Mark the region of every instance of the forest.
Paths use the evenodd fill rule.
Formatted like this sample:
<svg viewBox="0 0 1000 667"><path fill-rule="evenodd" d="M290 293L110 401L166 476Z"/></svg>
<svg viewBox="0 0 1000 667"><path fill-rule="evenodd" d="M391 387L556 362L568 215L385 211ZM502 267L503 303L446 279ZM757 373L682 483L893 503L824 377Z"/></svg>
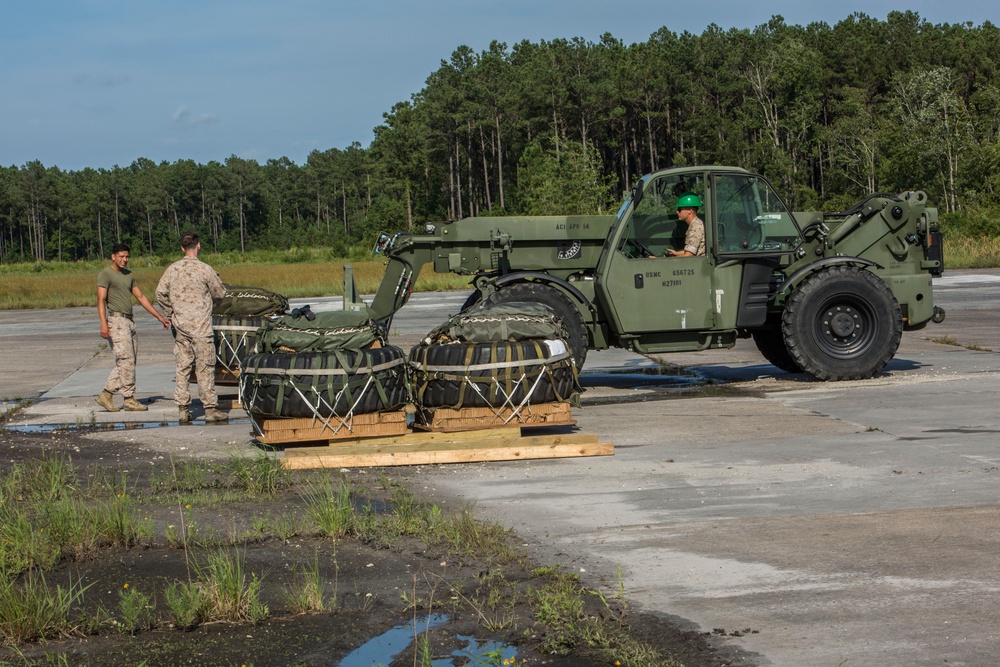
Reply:
<svg viewBox="0 0 1000 667"><path fill-rule="evenodd" d="M461 45L427 77L424 88L385 112L370 144L313 151L301 166L282 156L260 163L233 155L223 162L161 162L139 157L129 165L68 171L36 162L0 168L0 259L3 263L89 260L107 256L114 242L130 243L134 254L176 254L180 232L197 229L206 249L224 253L323 246L342 256L380 231L399 231L423 222L479 215L612 213L637 178L656 169L695 164L734 164L766 175L795 210L843 210L869 193L925 189L947 227L966 235L1000 236L1000 33L991 23L932 24L909 11L891 13L883 20L856 13L835 24L788 25L779 16L756 28L723 30L712 24L699 35L659 28L643 43L626 44L607 33L597 43L577 38L508 44L496 42L480 53Z"/></svg>

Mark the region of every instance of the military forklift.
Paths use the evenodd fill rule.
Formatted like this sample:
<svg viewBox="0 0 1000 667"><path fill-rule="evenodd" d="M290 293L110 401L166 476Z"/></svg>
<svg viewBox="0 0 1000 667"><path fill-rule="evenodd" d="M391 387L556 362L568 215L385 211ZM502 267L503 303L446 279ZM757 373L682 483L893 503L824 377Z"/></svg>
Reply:
<svg viewBox="0 0 1000 667"><path fill-rule="evenodd" d="M387 259L386 272L369 309L387 330L393 315L406 303L422 266L432 263L434 271L469 275L473 292L462 310L520 301L543 303L562 319L570 333L567 340L579 368L585 363L587 351L618 347L649 355L732 347L739 338L751 337L765 358L783 371L807 373L820 380L866 379L880 373L897 352L902 333L944 320L944 311L933 304L932 277L942 275L944 260L937 215L922 191L871 194L848 210L834 213L791 212L765 177L737 167L697 166L658 171L639 179L615 216L555 216L477 217L427 224L422 235L405 232L380 235L375 251ZM678 201L683 197L701 204L698 216L704 221L705 255L667 256L683 248L687 227L678 220Z"/></svg>

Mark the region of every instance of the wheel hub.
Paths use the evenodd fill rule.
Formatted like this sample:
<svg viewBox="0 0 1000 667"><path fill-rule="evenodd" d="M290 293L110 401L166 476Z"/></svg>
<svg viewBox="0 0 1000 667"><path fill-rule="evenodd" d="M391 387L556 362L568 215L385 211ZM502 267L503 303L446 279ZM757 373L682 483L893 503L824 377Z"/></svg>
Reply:
<svg viewBox="0 0 1000 667"><path fill-rule="evenodd" d="M851 308L837 307L827 311L824 323L828 334L840 339L849 339L857 335L856 331L860 328L857 315Z"/></svg>

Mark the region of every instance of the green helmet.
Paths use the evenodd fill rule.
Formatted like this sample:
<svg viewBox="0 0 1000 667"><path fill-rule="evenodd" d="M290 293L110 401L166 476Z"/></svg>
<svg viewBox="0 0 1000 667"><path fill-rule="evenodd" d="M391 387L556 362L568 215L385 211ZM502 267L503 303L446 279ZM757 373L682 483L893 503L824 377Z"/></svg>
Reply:
<svg viewBox="0 0 1000 667"><path fill-rule="evenodd" d="M701 199L693 193L688 192L681 195L677 201L676 209L689 208L697 209L703 206Z"/></svg>

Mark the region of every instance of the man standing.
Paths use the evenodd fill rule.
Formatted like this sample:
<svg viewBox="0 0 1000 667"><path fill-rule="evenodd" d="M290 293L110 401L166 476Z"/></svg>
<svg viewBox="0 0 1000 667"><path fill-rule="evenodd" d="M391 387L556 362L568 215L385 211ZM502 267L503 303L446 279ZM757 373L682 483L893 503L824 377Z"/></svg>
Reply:
<svg viewBox="0 0 1000 667"><path fill-rule="evenodd" d="M679 197L676 205L678 220L686 225L685 244L684 249L676 251L671 249L666 250L666 255L675 257L696 256L704 256L706 252L704 223L697 215L698 209L702 206L702 202L698 196L692 193L686 193Z"/></svg>
<svg viewBox="0 0 1000 667"><path fill-rule="evenodd" d="M111 372L100 395L96 398L96 402L108 412L118 412L113 399L115 393L120 391L124 398L124 410L129 411L147 411L147 407L135 399L136 381L137 338L133 317L132 297L167 328L170 323L158 313L136 283L134 275L127 267L130 257L130 247L120 243L112 246L111 265L100 273L97 280L97 301L100 324L100 336L108 341L115 359L115 367Z"/></svg>
<svg viewBox="0 0 1000 667"><path fill-rule="evenodd" d="M205 409L205 422L227 421L228 415L217 409L218 401L215 386L215 350L213 341L212 312L214 300L225 297L225 289L219 277L211 267L199 260L200 238L195 232L186 232L181 237L181 247L185 256L168 267L161 278L156 290L157 302L170 320L175 333L174 355L176 364L175 391L174 395L179 407L179 421L186 424L191 421L190 405L191 397L189 386L192 366L196 376L201 400Z"/></svg>

